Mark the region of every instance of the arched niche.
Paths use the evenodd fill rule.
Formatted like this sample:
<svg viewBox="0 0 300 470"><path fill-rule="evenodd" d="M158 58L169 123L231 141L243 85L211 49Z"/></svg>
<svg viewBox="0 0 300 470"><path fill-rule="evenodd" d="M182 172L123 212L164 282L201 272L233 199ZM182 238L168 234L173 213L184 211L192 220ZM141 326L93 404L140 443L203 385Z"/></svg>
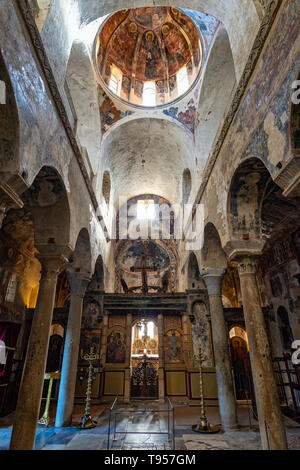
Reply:
<svg viewBox="0 0 300 470"><path fill-rule="evenodd" d="M52 167L44 166L38 173L29 189L23 194L22 199L24 200L25 206L29 208L33 216L34 221L35 243L36 246L52 245L69 247L70 239L70 210L68 196L62 179L56 169Z"/></svg>
<svg viewBox="0 0 300 470"><path fill-rule="evenodd" d="M142 265L143 257L145 258L146 267L153 268L153 271L147 273L147 284L149 293L161 293L174 292L176 279L177 267L178 262L176 248L171 242L159 240L122 240L116 245L115 260L115 268L116 272L115 279L115 292L120 293L128 293L132 292L137 293L141 293L143 288L142 275L139 269Z"/></svg>
<svg viewBox="0 0 300 470"><path fill-rule="evenodd" d="M256 158L250 158L241 164L235 172L231 183L231 187L228 196L228 209L229 231L233 238L246 240L250 238L270 238L275 231L279 231L283 232L288 230L288 225L280 226L282 219L290 219L291 227L294 225L293 219L299 211L299 201L296 199L287 199L282 194L282 190L272 179L270 173L262 161Z"/></svg>
<svg viewBox="0 0 300 470"><path fill-rule="evenodd" d="M1 264L4 270L16 275L18 284L15 298L15 302L28 308L35 308L38 295L41 269L41 264L37 257L38 253L57 252L69 256L70 252L69 246L70 232L70 214L67 194L63 183L57 171L50 167L43 167L37 175L29 189L22 194L22 200L25 206L21 209L8 209L1 231L1 249L3 255Z"/></svg>

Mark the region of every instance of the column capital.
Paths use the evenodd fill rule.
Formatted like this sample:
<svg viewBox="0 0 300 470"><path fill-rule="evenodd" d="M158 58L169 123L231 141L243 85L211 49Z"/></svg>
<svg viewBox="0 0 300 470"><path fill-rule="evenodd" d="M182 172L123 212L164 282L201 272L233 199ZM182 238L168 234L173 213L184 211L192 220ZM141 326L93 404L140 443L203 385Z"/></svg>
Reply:
<svg viewBox="0 0 300 470"><path fill-rule="evenodd" d="M53 255L37 254L37 257L40 262L42 267L41 271L42 275L42 278L47 279L49 279L56 280L59 273L64 264L65 264L69 261L61 254L62 255Z"/></svg>
<svg viewBox="0 0 300 470"><path fill-rule="evenodd" d="M237 259L237 264L239 276L248 275L253 274L251 275L255 275L257 270L256 263L257 257L253 256L244 256Z"/></svg>
<svg viewBox="0 0 300 470"><path fill-rule="evenodd" d="M202 275L204 281L207 288L208 294L209 296L214 295L221 296L222 294L222 283L225 272L225 270L223 269L206 268L202 268L201 271L201 277Z"/></svg>
<svg viewBox="0 0 300 470"><path fill-rule="evenodd" d="M77 297L84 298L86 291L87 288L91 280L89 276L82 273L79 275L74 274L67 271L67 276L70 284L71 290L71 296L75 296Z"/></svg>

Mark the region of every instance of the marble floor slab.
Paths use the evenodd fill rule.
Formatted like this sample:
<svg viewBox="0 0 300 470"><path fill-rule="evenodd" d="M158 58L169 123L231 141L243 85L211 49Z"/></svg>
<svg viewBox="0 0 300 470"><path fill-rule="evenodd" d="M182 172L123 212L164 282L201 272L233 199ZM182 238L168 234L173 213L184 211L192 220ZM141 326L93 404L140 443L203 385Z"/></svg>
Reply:
<svg viewBox="0 0 300 470"><path fill-rule="evenodd" d="M229 446L225 441L222 435L218 434L214 434L208 435L203 434L199 435L195 433L196 434L184 434L183 439L187 450L202 450L200 451L209 450L229 450Z"/></svg>
<svg viewBox="0 0 300 470"><path fill-rule="evenodd" d="M128 406L121 404L117 409L117 417L116 421L118 434L114 435L114 414L111 418L110 449L118 451L141 450L172 450L172 435L164 434L150 434L154 431L164 433L168 430L168 416L165 410L166 405L159 402L133 402ZM183 406L179 404L177 409L179 418L175 422L175 450L259 450L261 446L260 435L256 424L251 429L244 425L239 430L207 436L193 433L190 426L197 420L197 408ZM35 450L51 450L55 451L70 450L107 450L107 436L109 424L108 406L106 411L99 416L97 422L97 427L89 430L81 430L74 426L60 429L53 427L46 428L38 425ZM9 450L12 428L10 418L0 422L0 450ZM289 421L286 428L289 448L293 450L300 450L300 428ZM209 410L213 419L218 423L218 416ZM170 416L170 430L172 431L172 420ZM140 434L130 434L130 432L139 432ZM134 413L137 409L140 413Z"/></svg>

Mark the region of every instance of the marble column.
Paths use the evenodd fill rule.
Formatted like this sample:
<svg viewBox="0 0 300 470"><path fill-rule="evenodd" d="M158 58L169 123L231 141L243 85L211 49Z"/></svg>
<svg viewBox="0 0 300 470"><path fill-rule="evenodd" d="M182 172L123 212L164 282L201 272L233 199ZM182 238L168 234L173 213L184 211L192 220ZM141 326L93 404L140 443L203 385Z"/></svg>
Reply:
<svg viewBox="0 0 300 470"><path fill-rule="evenodd" d="M159 389L159 399L164 402L165 396L165 391L164 370L164 318L162 314L158 314L158 337L159 359L159 367L158 371Z"/></svg>
<svg viewBox="0 0 300 470"><path fill-rule="evenodd" d="M61 376L57 409L55 427L66 427L71 425L74 404L76 381L77 375L78 359L80 344L80 337L82 317L83 303L84 296L88 285L90 281L88 277L78 278L69 274L69 280L71 288L71 298L64 349Z"/></svg>
<svg viewBox="0 0 300 470"><path fill-rule="evenodd" d="M28 345L26 358L21 385L19 391L17 407L10 445L10 450L33 450L34 448L37 425L39 416L46 365L49 342L50 329L52 322L54 304L56 291L57 279L62 264L66 261L63 256L40 256L40 260L42 265L42 270L36 309L34 315Z"/></svg>
<svg viewBox="0 0 300 470"><path fill-rule="evenodd" d="M222 282L225 271L214 269L205 269L202 273L208 292L211 318L213 342L217 381L219 406L222 423L224 429L233 429L237 428L237 418L236 403L234 391L229 351L229 337L224 316L222 300Z"/></svg>
<svg viewBox="0 0 300 470"><path fill-rule="evenodd" d="M132 348L132 314L127 314L126 336L126 347L125 368L125 380L124 401L125 403L129 403L130 401L131 376L130 369L131 352Z"/></svg>
<svg viewBox="0 0 300 470"><path fill-rule="evenodd" d="M254 257L244 257L239 260L238 267L246 328L249 342L249 348L258 415L263 449L282 450L287 448L287 443L284 425L278 397L278 392L273 370L273 366L270 347L266 330L266 327L262 310L256 276L256 265Z"/></svg>

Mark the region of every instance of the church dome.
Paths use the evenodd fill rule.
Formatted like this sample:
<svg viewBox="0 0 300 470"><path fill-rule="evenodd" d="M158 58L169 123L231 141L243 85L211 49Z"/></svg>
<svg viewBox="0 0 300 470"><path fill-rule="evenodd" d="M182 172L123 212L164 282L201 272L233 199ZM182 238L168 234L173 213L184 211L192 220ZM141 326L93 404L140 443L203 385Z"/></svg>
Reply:
<svg viewBox="0 0 300 470"><path fill-rule="evenodd" d="M135 107L152 107L163 106L183 96L193 87L199 76L202 63L202 52L200 36L192 20L179 10L169 7L149 7L119 11L108 18L101 28L96 41L96 49L95 53L97 73L102 86L109 95Z"/></svg>

